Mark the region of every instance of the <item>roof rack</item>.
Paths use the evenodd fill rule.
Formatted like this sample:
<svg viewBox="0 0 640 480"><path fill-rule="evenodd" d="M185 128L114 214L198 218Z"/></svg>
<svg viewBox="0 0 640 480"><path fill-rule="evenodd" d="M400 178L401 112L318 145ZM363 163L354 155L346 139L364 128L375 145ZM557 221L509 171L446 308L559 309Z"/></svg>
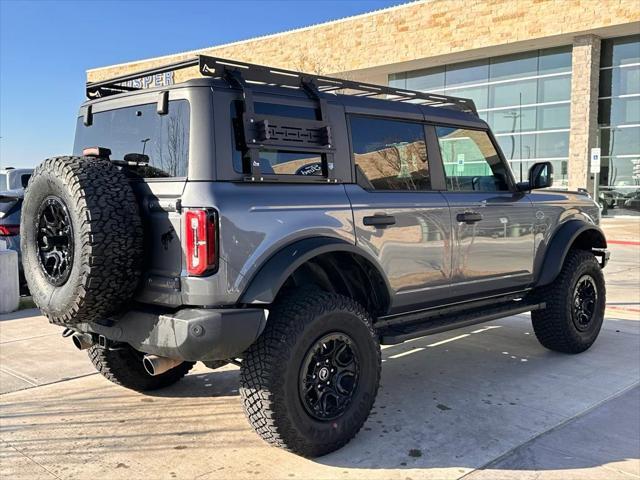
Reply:
<svg viewBox="0 0 640 480"><path fill-rule="evenodd" d="M478 115L474 102L469 99L402 89L342 79L253 64L203 55L199 55L194 58L160 67L141 71L99 82L87 82L86 93L88 99L99 98L131 91L142 90L142 87L136 87L126 83L144 77L198 66L200 73L204 76L224 79L238 86L237 77L241 75L241 80L248 84L254 83L302 89L309 93L311 88L312 95L328 93L341 93L362 97L380 97L387 100L408 102L437 107L449 108Z"/></svg>

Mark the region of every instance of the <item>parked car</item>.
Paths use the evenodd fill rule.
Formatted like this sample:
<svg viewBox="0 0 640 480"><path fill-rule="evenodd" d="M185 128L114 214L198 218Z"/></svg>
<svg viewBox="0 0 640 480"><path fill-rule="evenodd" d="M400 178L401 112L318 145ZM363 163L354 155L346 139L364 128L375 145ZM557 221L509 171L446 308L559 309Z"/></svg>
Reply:
<svg viewBox="0 0 640 480"><path fill-rule="evenodd" d="M0 248L5 247L18 252L19 280L21 294L28 294L28 289L24 275L21 261L20 238L20 222L21 210L25 188L34 169L25 169L5 168L0 171Z"/></svg>
<svg viewBox="0 0 640 480"><path fill-rule="evenodd" d="M637 192L632 193L629 198L627 198L624 202L624 207L630 209L636 210L640 210L640 191L635 191Z"/></svg>
<svg viewBox="0 0 640 480"><path fill-rule="evenodd" d="M606 200L608 208L611 209L615 208L617 206L622 206L625 200L625 195L621 192L614 190L601 190L601 194Z"/></svg>
<svg viewBox="0 0 640 480"><path fill-rule="evenodd" d="M396 344L422 336L531 311L534 332L543 347L566 353L584 352L595 342L604 319L605 287L602 269L608 261L607 242L599 225L599 206L582 192L552 191L553 169L549 161L533 164L526 182L517 183L493 135L470 100L313 75L203 56L174 65L140 72L141 77L174 69L197 67L204 77L167 87L139 90L130 75L87 85L88 101L80 107L73 155L48 159L37 167L27 189L23 208L22 243L26 275L34 300L51 322L64 327L78 348L86 349L97 370L114 383L142 392L179 382L198 360L213 369L230 361L240 365L240 394L248 420L259 435L268 442L305 456L323 455L344 446L362 428L377 395L381 366L380 344Z"/></svg>

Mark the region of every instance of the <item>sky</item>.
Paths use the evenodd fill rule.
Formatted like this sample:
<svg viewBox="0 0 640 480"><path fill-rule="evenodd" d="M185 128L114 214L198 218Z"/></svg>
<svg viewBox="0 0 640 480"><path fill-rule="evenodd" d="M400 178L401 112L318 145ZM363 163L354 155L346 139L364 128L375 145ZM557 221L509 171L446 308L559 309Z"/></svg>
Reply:
<svg viewBox="0 0 640 480"><path fill-rule="evenodd" d="M119 1L42 0L36 1L0 0L0 167L33 167L48 157L71 153L78 107L84 100L85 70L92 68L208 47L305 26L405 3L401 0L206 0L165 1L143 0Z"/></svg>

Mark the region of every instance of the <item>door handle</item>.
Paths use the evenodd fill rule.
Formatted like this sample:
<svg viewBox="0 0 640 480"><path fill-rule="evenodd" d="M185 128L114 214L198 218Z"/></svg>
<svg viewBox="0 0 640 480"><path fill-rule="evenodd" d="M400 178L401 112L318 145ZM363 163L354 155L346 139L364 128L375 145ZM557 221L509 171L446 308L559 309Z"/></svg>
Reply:
<svg viewBox="0 0 640 480"><path fill-rule="evenodd" d="M456 221L468 224L472 224L481 221L483 217L481 213L475 212L466 212L462 213L458 213L456 217Z"/></svg>
<svg viewBox="0 0 640 480"><path fill-rule="evenodd" d="M363 224L366 226L374 226L378 228L384 228L391 225L395 225L396 221L395 217L390 215L374 215L372 216L365 216L363 219Z"/></svg>

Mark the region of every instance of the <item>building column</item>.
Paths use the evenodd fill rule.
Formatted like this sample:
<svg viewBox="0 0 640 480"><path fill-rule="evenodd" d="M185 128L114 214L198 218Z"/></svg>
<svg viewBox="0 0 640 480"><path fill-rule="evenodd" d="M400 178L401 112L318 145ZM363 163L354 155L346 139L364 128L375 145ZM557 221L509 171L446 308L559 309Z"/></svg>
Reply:
<svg viewBox="0 0 640 480"><path fill-rule="evenodd" d="M594 35L582 35L574 38L572 56L571 108L568 172L568 183L569 189L586 188L593 191L593 182L590 178L589 169L590 149L598 145L598 100L600 65L600 53L601 43L600 38Z"/></svg>

